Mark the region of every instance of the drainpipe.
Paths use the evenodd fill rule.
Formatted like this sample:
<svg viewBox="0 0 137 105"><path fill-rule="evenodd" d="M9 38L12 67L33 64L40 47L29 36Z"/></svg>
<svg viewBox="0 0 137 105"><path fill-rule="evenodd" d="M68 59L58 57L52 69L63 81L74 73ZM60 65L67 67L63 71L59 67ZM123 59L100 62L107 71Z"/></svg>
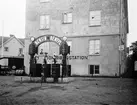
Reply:
<svg viewBox="0 0 137 105"><path fill-rule="evenodd" d="M120 13L119 26L119 45L121 48L121 42L122 28L122 0L120 0ZM119 78L121 75L121 59L122 53L121 55L121 50L119 48Z"/></svg>

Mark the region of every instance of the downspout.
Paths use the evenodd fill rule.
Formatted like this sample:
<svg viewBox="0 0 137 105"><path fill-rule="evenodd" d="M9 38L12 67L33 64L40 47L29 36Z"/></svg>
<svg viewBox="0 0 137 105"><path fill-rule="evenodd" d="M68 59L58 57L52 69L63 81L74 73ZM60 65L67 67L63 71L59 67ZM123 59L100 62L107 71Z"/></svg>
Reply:
<svg viewBox="0 0 137 105"><path fill-rule="evenodd" d="M121 25L122 21L122 0L120 0L120 11L119 24L119 47L121 47L121 36L122 32L121 34L122 27L122 23ZM121 75L121 50L119 49L118 48L119 52L119 78Z"/></svg>
<svg viewBox="0 0 137 105"><path fill-rule="evenodd" d="M2 46L1 53L1 57L3 57L3 43L4 31L4 20L2 20Z"/></svg>

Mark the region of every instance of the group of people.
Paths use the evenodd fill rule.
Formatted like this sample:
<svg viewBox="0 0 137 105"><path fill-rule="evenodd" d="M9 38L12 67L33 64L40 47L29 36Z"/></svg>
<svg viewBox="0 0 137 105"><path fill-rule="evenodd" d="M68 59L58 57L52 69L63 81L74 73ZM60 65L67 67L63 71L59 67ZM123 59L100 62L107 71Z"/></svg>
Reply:
<svg viewBox="0 0 137 105"><path fill-rule="evenodd" d="M40 63L44 64L48 64L48 53L46 51L44 54L43 49L41 49L40 55L44 55L43 62ZM53 64L56 64L57 62L56 58L56 54L54 52L52 59L53 57ZM39 59L39 57L36 53L34 57L35 58L34 63L36 64Z"/></svg>

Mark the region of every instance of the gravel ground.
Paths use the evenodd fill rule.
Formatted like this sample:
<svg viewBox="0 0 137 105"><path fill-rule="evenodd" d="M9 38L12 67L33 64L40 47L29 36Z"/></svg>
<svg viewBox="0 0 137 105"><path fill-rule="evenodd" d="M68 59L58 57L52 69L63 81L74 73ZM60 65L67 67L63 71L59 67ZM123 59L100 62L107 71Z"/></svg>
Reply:
<svg viewBox="0 0 137 105"><path fill-rule="evenodd" d="M137 105L137 80L132 79L118 78L99 78L75 77L75 80L69 83L43 83L42 87L40 83L25 83L15 82L14 80L14 76L0 76L0 105Z"/></svg>

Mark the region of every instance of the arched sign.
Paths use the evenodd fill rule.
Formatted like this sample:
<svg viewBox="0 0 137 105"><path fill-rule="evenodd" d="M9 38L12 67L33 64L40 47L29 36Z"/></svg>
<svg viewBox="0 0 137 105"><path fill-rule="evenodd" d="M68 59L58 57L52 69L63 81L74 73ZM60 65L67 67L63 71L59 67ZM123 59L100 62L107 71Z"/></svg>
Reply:
<svg viewBox="0 0 137 105"><path fill-rule="evenodd" d="M37 48L40 44L41 44L45 42L54 42L58 44L60 46L62 45L60 44L64 41L62 39L56 36L52 35L45 35L41 36L37 38L33 41L35 44Z"/></svg>

